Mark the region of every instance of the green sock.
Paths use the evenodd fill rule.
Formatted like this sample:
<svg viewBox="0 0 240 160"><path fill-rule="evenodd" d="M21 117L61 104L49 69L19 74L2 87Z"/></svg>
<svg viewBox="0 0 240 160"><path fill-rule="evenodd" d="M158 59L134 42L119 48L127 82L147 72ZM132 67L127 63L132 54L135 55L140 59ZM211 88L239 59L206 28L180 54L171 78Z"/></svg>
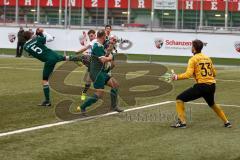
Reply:
<svg viewBox="0 0 240 160"><path fill-rule="evenodd" d="M93 104L97 102L98 98L98 96L94 94L93 97L88 97L86 101L81 105L81 109L84 110L86 110L86 108Z"/></svg>
<svg viewBox="0 0 240 160"><path fill-rule="evenodd" d="M49 85L43 85L43 91L45 96L45 100L48 101L50 101L50 92Z"/></svg>
<svg viewBox="0 0 240 160"><path fill-rule="evenodd" d="M116 88L112 88L110 93L111 95L110 94L111 98L111 107L114 108L117 106L118 93L118 89Z"/></svg>

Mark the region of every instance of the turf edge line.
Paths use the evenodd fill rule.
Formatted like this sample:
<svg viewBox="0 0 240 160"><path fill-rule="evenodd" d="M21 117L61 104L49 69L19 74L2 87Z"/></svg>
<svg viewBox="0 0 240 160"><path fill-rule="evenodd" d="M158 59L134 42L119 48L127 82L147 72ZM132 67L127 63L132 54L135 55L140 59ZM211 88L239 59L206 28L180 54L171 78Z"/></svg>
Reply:
<svg viewBox="0 0 240 160"><path fill-rule="evenodd" d="M72 120L70 121L65 121L49 124L33 127L11 131L3 133L0 133L0 137L3 137L16 134L38 130L47 128L51 128L51 127L63 125L73 123L80 121L88 120L98 118L104 117L112 115L119 114L118 112L111 112L104 114L100 115L92 116L84 118ZM167 101L163 102L147 105L139 107L132 108L124 110L124 112L128 112L136 110L144 109L157 106L167 104L175 102L173 101Z"/></svg>

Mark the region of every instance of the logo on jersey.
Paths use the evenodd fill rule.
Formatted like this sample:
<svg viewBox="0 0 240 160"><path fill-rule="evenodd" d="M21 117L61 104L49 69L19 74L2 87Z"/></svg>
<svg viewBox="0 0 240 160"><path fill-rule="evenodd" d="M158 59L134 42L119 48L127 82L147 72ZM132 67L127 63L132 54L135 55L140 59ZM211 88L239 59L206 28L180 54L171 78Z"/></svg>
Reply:
<svg viewBox="0 0 240 160"><path fill-rule="evenodd" d="M15 33L9 33L8 36L9 41L12 43L16 40L16 36Z"/></svg>
<svg viewBox="0 0 240 160"><path fill-rule="evenodd" d="M236 41L234 45L236 51L240 53L240 41Z"/></svg>
<svg viewBox="0 0 240 160"><path fill-rule="evenodd" d="M162 48L163 44L164 44L164 40L162 39L157 39L153 42L155 42L155 47L159 49Z"/></svg>

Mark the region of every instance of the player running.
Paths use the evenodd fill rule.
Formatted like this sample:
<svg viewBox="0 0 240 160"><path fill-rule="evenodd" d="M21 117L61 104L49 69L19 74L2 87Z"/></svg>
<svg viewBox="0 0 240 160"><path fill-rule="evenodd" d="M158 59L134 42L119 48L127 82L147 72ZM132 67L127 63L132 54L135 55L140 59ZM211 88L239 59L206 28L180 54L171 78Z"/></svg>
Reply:
<svg viewBox="0 0 240 160"><path fill-rule="evenodd" d="M54 39L53 37L46 32L41 28L38 28L34 37L31 32L28 31L24 32L24 36L27 42L26 42L24 46L24 50L30 54L28 55L30 55L39 60L43 62L44 62L43 75L42 79L43 89L45 100L38 106L51 106L50 97L50 92L49 85L48 81L50 76L54 69L56 63L62 61L82 61L82 58L79 56L63 56L50 49L45 46L46 42L53 41Z"/></svg>
<svg viewBox="0 0 240 160"><path fill-rule="evenodd" d="M186 119L184 111L185 110L184 103L190 101L203 97L204 99L207 103L219 117L223 120L224 124L224 127L230 128L232 126L231 124L226 117L224 112L219 105L216 104L214 98L216 83L215 77L216 75L216 71L210 58L201 52L201 51L203 47L203 42L199 40L194 40L192 43L192 51L193 55L189 60L187 69L185 73L179 74L173 74L172 77L173 80L178 80L187 79L192 76L196 79L196 84L192 87L186 90L176 97L176 109L178 116L178 122L170 127L179 128L186 128Z"/></svg>
<svg viewBox="0 0 240 160"><path fill-rule="evenodd" d="M101 30L97 32L97 42L93 45L91 58L90 65L90 76L94 83L94 87L96 90L93 96L92 97L88 97L84 103L79 107L81 107L81 111L84 115L86 112L86 108L90 106L98 101L98 99L102 97L104 93L104 86L107 85L111 87L111 93L110 91L111 99L111 106L113 110L119 112L120 112L124 111L117 106L118 91L119 85L117 81L106 72L105 73L104 65L106 62L110 62L112 60L112 56L111 55L107 56L105 56L106 53L103 45L106 39L106 35L104 30Z"/></svg>

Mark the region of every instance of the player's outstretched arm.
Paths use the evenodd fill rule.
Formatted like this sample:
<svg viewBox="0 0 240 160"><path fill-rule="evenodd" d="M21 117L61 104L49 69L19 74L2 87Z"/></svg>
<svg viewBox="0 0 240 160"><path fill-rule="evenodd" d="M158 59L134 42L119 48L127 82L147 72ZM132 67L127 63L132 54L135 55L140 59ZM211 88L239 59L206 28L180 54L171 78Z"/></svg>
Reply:
<svg viewBox="0 0 240 160"><path fill-rule="evenodd" d="M84 54L85 51L91 47L91 45L87 45L89 46L84 47L75 53L78 54Z"/></svg>
<svg viewBox="0 0 240 160"><path fill-rule="evenodd" d="M180 74L175 74L174 72L173 76L173 80L180 80L187 79L191 78L194 72L194 62L191 58L188 63L188 66L185 72Z"/></svg>
<svg viewBox="0 0 240 160"><path fill-rule="evenodd" d="M53 40L56 38L45 31L43 31L43 34L45 38L46 36L46 41L49 42L53 41Z"/></svg>

